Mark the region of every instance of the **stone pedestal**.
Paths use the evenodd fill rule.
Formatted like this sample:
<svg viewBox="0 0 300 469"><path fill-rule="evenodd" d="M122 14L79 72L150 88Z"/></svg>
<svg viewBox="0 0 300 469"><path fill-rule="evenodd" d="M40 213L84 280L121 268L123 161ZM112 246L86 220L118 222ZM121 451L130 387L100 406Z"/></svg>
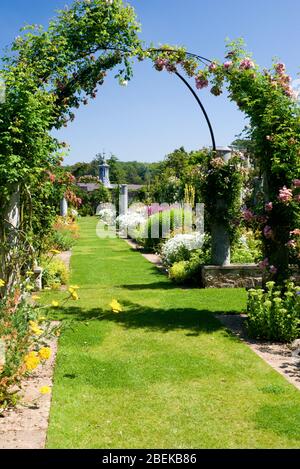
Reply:
<svg viewBox="0 0 300 469"><path fill-rule="evenodd" d="M60 202L60 214L62 217L66 217L68 214L68 203L65 197L63 197Z"/></svg>
<svg viewBox="0 0 300 469"><path fill-rule="evenodd" d="M35 286L37 291L41 291L42 289L42 276L43 270L42 268L37 266L37 267L34 268L35 280Z"/></svg>
<svg viewBox="0 0 300 469"><path fill-rule="evenodd" d="M119 205L119 211L120 215L122 215L127 214L128 210L128 187L126 184L122 184L121 187Z"/></svg>
<svg viewBox="0 0 300 469"><path fill-rule="evenodd" d="M218 224L212 224L212 265L226 266L230 265L231 255L230 242L230 238L228 233L224 225Z"/></svg>

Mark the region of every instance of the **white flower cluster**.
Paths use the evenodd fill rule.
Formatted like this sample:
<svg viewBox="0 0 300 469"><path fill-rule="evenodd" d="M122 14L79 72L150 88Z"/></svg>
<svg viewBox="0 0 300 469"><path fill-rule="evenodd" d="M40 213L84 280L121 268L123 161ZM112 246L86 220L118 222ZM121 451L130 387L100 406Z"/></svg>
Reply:
<svg viewBox="0 0 300 469"><path fill-rule="evenodd" d="M100 218L101 220L110 225L111 224L115 221L115 211L109 208L103 208L97 212L97 214Z"/></svg>
<svg viewBox="0 0 300 469"><path fill-rule="evenodd" d="M164 262L168 265L171 265L178 261L182 260L183 253L188 253L194 250L199 249L203 246L204 236L198 232L195 232L191 234L178 234L164 243L161 250L161 254Z"/></svg>
<svg viewBox="0 0 300 469"><path fill-rule="evenodd" d="M129 235L134 238L135 231L138 230L145 225L146 221L146 220L141 214L134 212L127 212L129 213L123 215L119 215L119 217L117 217L117 221L119 225L119 227L121 231L125 231L127 230Z"/></svg>

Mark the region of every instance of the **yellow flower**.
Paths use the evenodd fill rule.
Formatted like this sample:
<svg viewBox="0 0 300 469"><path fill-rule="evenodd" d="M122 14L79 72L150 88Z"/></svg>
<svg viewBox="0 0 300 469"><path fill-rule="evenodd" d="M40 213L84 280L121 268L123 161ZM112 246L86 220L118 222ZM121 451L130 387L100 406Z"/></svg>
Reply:
<svg viewBox="0 0 300 469"><path fill-rule="evenodd" d="M33 295L32 298L32 300L36 301L40 299L40 296L36 295Z"/></svg>
<svg viewBox="0 0 300 469"><path fill-rule="evenodd" d="M2 279L0 279L0 287L6 286L5 285L5 281Z"/></svg>
<svg viewBox="0 0 300 469"><path fill-rule="evenodd" d="M51 249L50 252L54 254L59 254L62 252L60 251L55 249Z"/></svg>
<svg viewBox="0 0 300 469"><path fill-rule="evenodd" d="M115 299L113 299L109 306L110 306L111 310L115 313L119 313L123 311L123 309L120 303Z"/></svg>
<svg viewBox="0 0 300 469"><path fill-rule="evenodd" d="M41 394L46 395L44 394L48 394L52 391L51 390L49 386L44 386L42 387L41 387L39 391L40 391Z"/></svg>
<svg viewBox="0 0 300 469"><path fill-rule="evenodd" d="M26 275L30 276L34 275L34 272L32 271L28 271L27 270Z"/></svg>
<svg viewBox="0 0 300 469"><path fill-rule="evenodd" d="M79 300L79 296L78 296L77 292L74 291L71 295L73 300L75 301Z"/></svg>
<svg viewBox="0 0 300 469"><path fill-rule="evenodd" d="M80 287L76 285L71 285L70 288L74 290L76 290L80 289Z"/></svg>
<svg viewBox="0 0 300 469"><path fill-rule="evenodd" d="M51 356L51 349L48 347L43 347L39 350L38 354L40 358L44 360L48 360Z"/></svg>
<svg viewBox="0 0 300 469"><path fill-rule="evenodd" d="M27 370L30 371L34 370L40 363L40 360L38 356L37 352L31 351L33 352L30 352L25 356L24 361Z"/></svg>
<svg viewBox="0 0 300 469"><path fill-rule="evenodd" d="M25 288L26 288L27 291L31 291L35 288L31 285L29 284L27 284Z"/></svg>
<svg viewBox="0 0 300 469"><path fill-rule="evenodd" d="M51 306L55 308L59 307L59 302L55 301L52 301L51 305L53 305Z"/></svg>
<svg viewBox="0 0 300 469"><path fill-rule="evenodd" d="M31 332L36 335L41 335L43 332L39 327L37 323L38 322L32 321L29 322Z"/></svg>

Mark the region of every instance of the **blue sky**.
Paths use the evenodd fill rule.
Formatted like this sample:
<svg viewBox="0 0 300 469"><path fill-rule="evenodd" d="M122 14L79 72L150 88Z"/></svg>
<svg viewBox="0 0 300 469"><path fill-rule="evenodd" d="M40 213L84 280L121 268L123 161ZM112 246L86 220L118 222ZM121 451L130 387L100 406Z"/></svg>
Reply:
<svg viewBox="0 0 300 469"><path fill-rule="evenodd" d="M134 77L127 88L120 87L113 78L109 77L99 92L97 100L77 111L75 121L66 129L59 132L57 136L71 145L70 154L64 163L69 164L79 161L90 161L99 152L113 153L122 160L157 161L163 158L166 154L183 145L188 150L196 149L211 143L207 127L192 96L176 76L154 71L150 63L136 63ZM232 39L243 37L258 63L265 67L270 65L274 56L285 62L292 77L296 78L300 68L300 30L299 26L300 4L298 0L217 0L206 2L199 0L131 0L142 26L142 37L146 42L165 43L184 45L191 51L212 58L223 58L225 37ZM26 23L38 23L46 25L56 9L72 2L65 0L11 0L0 2L0 47L7 45L18 33L19 28ZM225 97L213 97L205 90L199 92L213 125L218 145L228 145L243 128L245 123L244 116Z"/></svg>

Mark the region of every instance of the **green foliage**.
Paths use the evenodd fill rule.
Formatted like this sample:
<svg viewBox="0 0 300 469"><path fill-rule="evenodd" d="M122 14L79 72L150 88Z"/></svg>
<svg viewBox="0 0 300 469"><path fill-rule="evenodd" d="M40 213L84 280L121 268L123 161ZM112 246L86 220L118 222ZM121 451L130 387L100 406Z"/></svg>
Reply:
<svg viewBox="0 0 300 469"><path fill-rule="evenodd" d="M197 88L202 89L211 85L211 93L216 96L221 95L225 84L229 94L229 98L238 105L239 109L244 112L250 123L243 142L237 141L237 148L246 141L247 151L251 153L255 168L263 178L263 200L255 206L262 234L264 255L270 266L270 272L279 284L289 277L289 263L295 261L294 248L289 234L300 227L300 207L298 193L294 191L294 180L300 180L300 108L291 84L291 77L287 74L285 64L274 62L272 69L262 71L246 50L242 40L227 43L227 55L224 63L214 61L205 66L183 48L165 45L158 49L149 49L146 55L152 59L158 71L166 70L174 73L180 66L189 77L195 77ZM240 185L236 173L226 174L227 168L223 168L216 177L216 192L211 191L211 196L221 195L226 185L230 204L229 211L233 212L232 223L230 227L231 216L225 218L233 238L237 232L234 228L236 221L235 187ZM225 220L222 214L228 210L219 203L219 207L209 210L210 216ZM291 200L280 199L280 191L285 188L293 192ZM208 178L209 186L214 187L214 177L210 174ZM273 203L273 210L266 211L265 204ZM215 201L207 198L206 202L211 202L212 207ZM266 228L270 236L263 235ZM299 255L296 260L299 265ZM229 176L229 181L224 180Z"/></svg>
<svg viewBox="0 0 300 469"><path fill-rule="evenodd" d="M204 263L205 257L204 253L201 251L196 251L190 255L189 260L185 260L174 263L171 267L169 271L169 277L174 283L181 284L188 284L201 285L201 268Z"/></svg>
<svg viewBox="0 0 300 469"><path fill-rule="evenodd" d="M239 264L256 263L262 258L262 244L259 238L256 237L254 233L250 230L242 232L242 237L233 245L231 255L231 262Z"/></svg>
<svg viewBox="0 0 300 469"><path fill-rule="evenodd" d="M44 268L42 277L43 283L43 287L49 287L53 289L57 289L62 285L66 285L69 280L69 272L65 263L61 260L57 258L52 258L50 261L49 258L43 258L42 261L41 266Z"/></svg>
<svg viewBox="0 0 300 469"><path fill-rule="evenodd" d="M143 239L143 244L146 250L156 250L161 243L163 239L169 237L172 232L178 232L183 233L192 226L192 213L180 208L172 208L171 210L167 210L161 211L152 215L148 218L145 230L148 236L148 237ZM158 236L152 237L153 232Z"/></svg>
<svg viewBox="0 0 300 469"><path fill-rule="evenodd" d="M59 328L57 326L53 326L41 316L41 308L36 304L30 304L25 296L26 290L28 296L28 287L31 283L27 281L19 284L11 294L0 301L0 336L4 354L0 356L0 413L7 408L16 405L20 398L19 394L24 376L34 369L46 359L45 355L40 355L41 349L47 346L47 340L57 332ZM29 358L28 362L25 358Z"/></svg>
<svg viewBox="0 0 300 469"><path fill-rule="evenodd" d="M55 230L54 229L52 236L52 241L51 243L53 247L54 248L61 251L68 251L75 245L76 241L71 235L70 233L65 231L63 232Z"/></svg>
<svg viewBox="0 0 300 469"><path fill-rule="evenodd" d="M12 45L9 53L3 58L0 73L6 85L6 99L0 106L0 185L2 189L0 196L0 219L5 219L12 194L19 190L22 209L21 229L32 249L38 252L50 232L60 197L66 187L63 180L61 189L57 191L53 181L61 171L62 150L66 147L66 143L59 143L51 134L52 129L67 125L75 116L72 110L96 97L98 85L102 85L107 72L118 65L120 69L118 73L119 80L130 79L132 74L130 60L139 46L138 32L140 27L136 21L134 10L120 0L115 0L111 5L101 0L91 0L87 1L75 0L73 4L58 13L57 18L51 21L47 30L40 26L25 26ZM0 236L1 242L11 228L2 221L0 227ZM120 53L124 48L128 52Z"/></svg>
<svg viewBox="0 0 300 469"><path fill-rule="evenodd" d="M99 188L93 191L88 192L78 187L74 188L75 193L81 198L82 202L78 210L79 214L82 216L91 216L95 215L97 207L101 203L111 202L111 196L110 192L103 184L99 182Z"/></svg>
<svg viewBox="0 0 300 469"><path fill-rule="evenodd" d="M239 155L235 154L226 162L220 157L218 157L212 152L207 156L206 163L203 167L202 183L201 190L203 203L205 204L205 212L207 219L208 226L210 227L214 224L220 224L225 225L230 235L232 243L236 240L239 234L239 227L241 219L241 192L243 180L242 163Z"/></svg>
<svg viewBox="0 0 300 469"><path fill-rule="evenodd" d="M110 155L106 160L110 168L110 181L114 184L147 184L159 173L160 163L150 163L133 161L127 162L119 161L115 155ZM99 154L89 163L76 163L73 165L66 166L66 169L72 173L77 178L84 178L78 182L85 182L85 177L99 177L99 165L100 161L105 155Z"/></svg>
<svg viewBox="0 0 300 469"><path fill-rule="evenodd" d="M249 290L248 305L247 310L248 314L247 321L247 326L249 333L252 337L283 342L290 342L299 337L300 337L300 287L296 286L291 282L285 284L285 289L279 289L275 286L275 282L268 282L266 286L266 290L259 289L257 290L253 289Z"/></svg>

